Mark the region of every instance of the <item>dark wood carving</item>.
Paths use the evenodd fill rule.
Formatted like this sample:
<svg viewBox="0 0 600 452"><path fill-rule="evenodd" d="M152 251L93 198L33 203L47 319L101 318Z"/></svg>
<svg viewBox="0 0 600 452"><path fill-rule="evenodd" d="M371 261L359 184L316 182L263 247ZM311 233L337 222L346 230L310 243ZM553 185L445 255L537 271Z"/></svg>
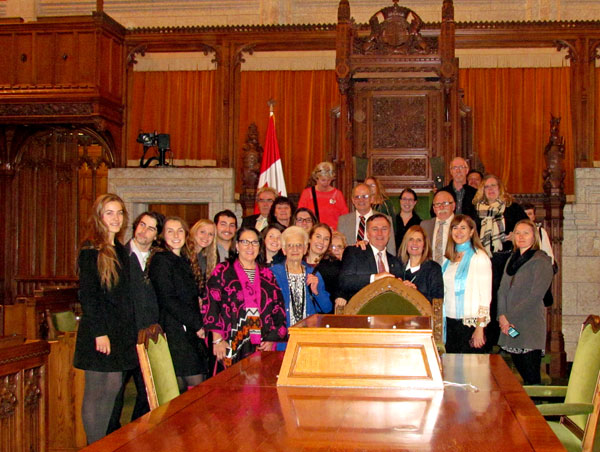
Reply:
<svg viewBox="0 0 600 452"><path fill-rule="evenodd" d="M243 192L240 198L245 214L248 215L252 213L254 209L256 187L257 187L262 156L263 149L259 142L259 136L258 129L255 123L251 123L248 128L246 141L242 149L242 168Z"/></svg>
<svg viewBox="0 0 600 452"><path fill-rule="evenodd" d="M90 115L93 111L93 105L89 103L72 103L68 104L51 103L47 104L0 104L0 116L33 116L56 115L66 115L70 116L77 115Z"/></svg>
<svg viewBox="0 0 600 452"><path fill-rule="evenodd" d="M372 159L372 174L377 177L385 176L390 177L394 176L399 177L420 177L424 180L428 175L428 163L426 157L414 158L416 157L394 158L395 157L388 158L380 157Z"/></svg>
<svg viewBox="0 0 600 452"><path fill-rule="evenodd" d="M37 406L41 397L40 368L32 368L24 371L24 403L25 407L29 409L33 408Z"/></svg>
<svg viewBox="0 0 600 452"><path fill-rule="evenodd" d="M17 377L16 373L11 375L6 375L0 378L0 420L14 415L18 403L16 394L17 386Z"/></svg>
<svg viewBox="0 0 600 452"><path fill-rule="evenodd" d="M544 153L547 168L543 171L545 199L544 197L545 220L544 225L551 239L554 257L560 267L562 261L563 224L564 218L563 212L565 203L564 182L565 175L564 164L565 151L564 138L560 136L559 127L561 118L552 116L549 142L546 147ZM547 326L548 331L547 340L547 348L551 357L550 366L550 374L554 376L564 376L566 372L566 354L564 350L564 338L562 332L562 275L560 270L554 277L552 288L554 304L549 308Z"/></svg>
<svg viewBox="0 0 600 452"><path fill-rule="evenodd" d="M399 96L395 97L376 97L373 101L373 147L383 149L388 148L392 149L405 148L424 148L427 144L427 130L426 126L427 100L424 96Z"/></svg>
<svg viewBox="0 0 600 452"><path fill-rule="evenodd" d="M398 0L393 0L394 4L379 11L370 18L369 23L371 30L370 35L365 38L357 38L354 42L354 52L367 55L372 54L380 55L397 54L426 54L437 50L437 41L433 39L425 40L420 32L423 22L419 16L412 10L398 5Z"/></svg>

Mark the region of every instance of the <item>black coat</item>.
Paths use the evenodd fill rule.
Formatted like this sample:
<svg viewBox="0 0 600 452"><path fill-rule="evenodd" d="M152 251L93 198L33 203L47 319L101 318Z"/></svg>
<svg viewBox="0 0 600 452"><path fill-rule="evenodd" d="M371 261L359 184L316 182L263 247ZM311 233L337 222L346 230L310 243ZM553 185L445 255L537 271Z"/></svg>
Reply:
<svg viewBox="0 0 600 452"><path fill-rule="evenodd" d="M476 223L479 221L477 214L476 209L473 203L473 200L478 190L465 183L463 187L465 191L462 203L462 209L459 213L457 204L455 214L462 214L470 216ZM441 189L440 190L446 191L452 194L456 202L457 196L455 190L452 179L449 184Z"/></svg>
<svg viewBox="0 0 600 452"><path fill-rule="evenodd" d="M77 335L76 345L74 357L74 367L86 370L105 372L113 372L134 369L137 365L137 358L135 350L136 335L133 304L129 296L129 257L126 249L118 241L115 248L119 264L118 272L119 281L112 289L107 290L101 286L97 263L98 257L98 250L84 247L80 252L78 257L79 279L79 299L82 309L82 315ZM107 355L96 351L95 338L107 335L110 341L111 353Z"/></svg>
<svg viewBox="0 0 600 452"><path fill-rule="evenodd" d="M130 269L130 296L134 306L136 331L147 328L151 325L159 322L159 310L156 295L153 287L141 266L137 257L131 249L131 240L126 247L129 253Z"/></svg>
<svg viewBox="0 0 600 452"><path fill-rule="evenodd" d="M342 297L348 300L360 290L369 284L371 275L378 273L376 260L370 245L364 250L356 246L348 246L344 251L342 262L342 266L339 283L340 291ZM402 273L402 268L401 261L395 256L387 252L387 257L389 268L389 272L395 276L400 277Z"/></svg>
<svg viewBox="0 0 600 452"><path fill-rule="evenodd" d="M149 263L149 276L157 296L159 308L159 323L166 334L175 370L176 375L181 376L195 375L208 372L208 354L204 342L195 334L204 326L200 310L197 286L191 266L188 260L169 251L155 253Z"/></svg>
<svg viewBox="0 0 600 452"><path fill-rule="evenodd" d="M403 272L401 278L412 282L417 286L417 290L421 293L431 302L435 298L444 298L444 286L441 266L436 262L432 260L427 260L421 264L419 269L414 274L410 270L406 270L406 264L403 264Z"/></svg>
<svg viewBox="0 0 600 452"><path fill-rule="evenodd" d="M314 272L319 272L323 279L327 292L329 293L333 308L335 309L335 302L336 298L344 297L339 287L339 279L342 265L341 261L336 258L326 256L315 267Z"/></svg>
<svg viewBox="0 0 600 452"><path fill-rule="evenodd" d="M422 221L420 217L417 213L413 211L413 215L412 216L406 225L404 225L403 221L399 213L396 216L395 243L398 250L401 246L402 241L407 230L412 226L416 225L420 225L421 221Z"/></svg>

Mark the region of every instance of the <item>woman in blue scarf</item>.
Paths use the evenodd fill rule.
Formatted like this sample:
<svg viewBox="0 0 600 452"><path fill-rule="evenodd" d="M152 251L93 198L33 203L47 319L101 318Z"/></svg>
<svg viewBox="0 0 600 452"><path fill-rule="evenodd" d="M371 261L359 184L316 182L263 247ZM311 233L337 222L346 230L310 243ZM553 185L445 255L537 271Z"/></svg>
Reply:
<svg viewBox="0 0 600 452"><path fill-rule="evenodd" d="M485 343L484 329L490 320L490 307L492 287L492 272L491 261L482 246L477 233L475 222L467 215L456 215L451 222L445 255L446 259L442 267L444 283L444 306L446 349L447 353L478 353Z"/></svg>

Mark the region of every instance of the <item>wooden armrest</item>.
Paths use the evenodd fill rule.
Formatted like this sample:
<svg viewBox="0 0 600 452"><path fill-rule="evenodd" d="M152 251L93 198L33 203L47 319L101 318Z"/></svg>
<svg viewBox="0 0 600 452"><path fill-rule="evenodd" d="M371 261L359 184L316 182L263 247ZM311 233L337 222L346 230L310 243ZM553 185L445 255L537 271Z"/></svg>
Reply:
<svg viewBox="0 0 600 452"><path fill-rule="evenodd" d="M523 386L523 388L530 397L566 397L567 386L542 386L534 385L532 386Z"/></svg>
<svg viewBox="0 0 600 452"><path fill-rule="evenodd" d="M550 404L543 404L537 405L537 407L543 416L567 416L585 414L590 414L593 410L593 403L552 403Z"/></svg>

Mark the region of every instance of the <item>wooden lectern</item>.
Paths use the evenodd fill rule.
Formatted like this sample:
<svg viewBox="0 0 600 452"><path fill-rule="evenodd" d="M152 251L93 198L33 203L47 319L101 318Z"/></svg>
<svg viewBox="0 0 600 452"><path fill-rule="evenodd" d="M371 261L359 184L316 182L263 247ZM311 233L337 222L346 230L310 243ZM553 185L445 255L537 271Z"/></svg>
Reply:
<svg viewBox="0 0 600 452"><path fill-rule="evenodd" d="M410 316L361 316L313 315L291 327L289 331L289 341L277 382L277 386L334 387L358 387L416 389L443 389L440 358L435 344L430 317Z"/></svg>

